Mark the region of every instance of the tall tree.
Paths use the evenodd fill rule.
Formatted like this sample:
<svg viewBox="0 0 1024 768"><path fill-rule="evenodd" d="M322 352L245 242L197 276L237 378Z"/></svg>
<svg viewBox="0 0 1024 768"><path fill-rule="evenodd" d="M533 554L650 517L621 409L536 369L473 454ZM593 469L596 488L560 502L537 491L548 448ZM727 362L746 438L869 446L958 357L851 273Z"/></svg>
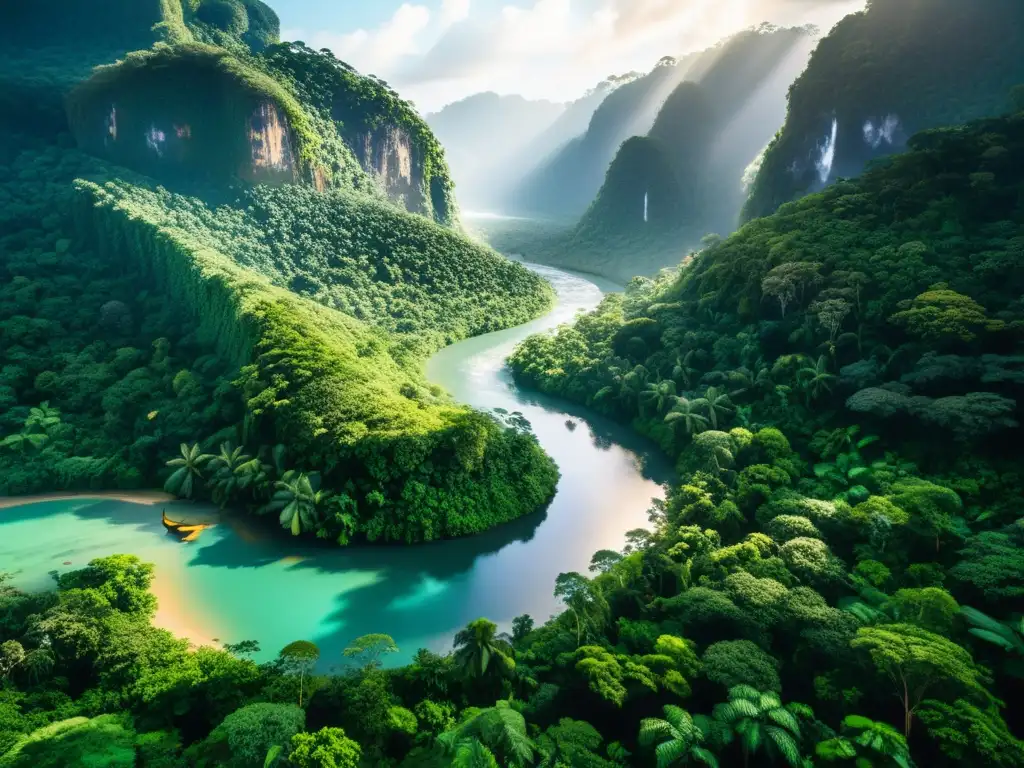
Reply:
<svg viewBox="0 0 1024 768"><path fill-rule="evenodd" d="M279 661L286 670L293 674L298 673L299 677L299 695L298 706L302 707L305 677L311 673L320 656L319 648L313 643L309 641L300 640L290 643L279 652Z"/></svg>
<svg viewBox="0 0 1024 768"><path fill-rule="evenodd" d="M993 698L983 685L989 680L984 669L976 665L967 650L948 639L916 626L905 624L888 624L860 628L850 645L855 649L866 651L879 674L885 675L891 682L904 710L904 735L909 738L915 713L930 690L942 687L977 697L988 702Z"/></svg>
<svg viewBox="0 0 1024 768"><path fill-rule="evenodd" d="M577 572L561 573L557 576L554 595L562 600L571 611L575 620L578 647L581 642L584 629L589 628L602 611L604 600L591 581Z"/></svg>
<svg viewBox="0 0 1024 768"><path fill-rule="evenodd" d="M281 525L290 530L293 536L297 536L304 530L309 530L315 527L317 522L317 504L320 499L319 490L319 477L317 473L307 474L290 470L275 485L275 492L270 502L263 510L269 512L279 512Z"/></svg>
<svg viewBox="0 0 1024 768"><path fill-rule="evenodd" d="M360 636L354 640L343 651L343 656L348 659L353 659L363 670L375 669L381 666L381 657L386 654L397 653L400 649L390 635L377 633Z"/></svg>
<svg viewBox="0 0 1024 768"><path fill-rule="evenodd" d="M698 412L698 408L702 407L699 401L692 401L680 396L664 418L665 422L673 427L677 425L682 425L687 435L692 435L701 431L708 425L708 419Z"/></svg>
<svg viewBox="0 0 1024 768"><path fill-rule="evenodd" d="M229 442L223 442L220 447L220 451L209 460L207 467L212 473L209 483L212 491L214 501L223 509L231 499L235 492L243 486L244 479L239 469L251 462L251 457L244 454L242 446L236 447Z"/></svg>
<svg viewBox="0 0 1024 768"><path fill-rule="evenodd" d="M707 388L702 398L694 400L692 404L706 409L708 419L712 430L719 430L720 419L724 419L733 409L733 405L728 394L719 388L712 386Z"/></svg>

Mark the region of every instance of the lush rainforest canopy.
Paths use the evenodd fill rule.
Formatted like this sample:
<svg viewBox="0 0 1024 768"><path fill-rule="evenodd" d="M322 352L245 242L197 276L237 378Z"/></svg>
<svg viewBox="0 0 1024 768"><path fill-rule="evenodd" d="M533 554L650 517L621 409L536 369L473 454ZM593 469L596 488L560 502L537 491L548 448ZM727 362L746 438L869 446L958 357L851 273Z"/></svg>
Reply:
<svg viewBox="0 0 1024 768"><path fill-rule="evenodd" d="M677 766L1024 766L1024 531L1020 421L1024 378L1024 111L916 134L905 151L718 238L657 279L641 278L553 335L531 336L509 359L518 383L587 405L648 435L675 459L678 476L621 549L595 552L588 573L561 572L551 590L565 609L553 618L518 616L507 634L483 617L456 633L450 654L420 650L408 667L390 668L395 641L383 633L357 637L334 660L300 637L257 665L253 639L200 649L154 626L153 568L129 553L103 557L55 577L54 590L30 595L15 588L0 562L0 768L371 768L673 768ZM42 105L25 124L0 122L0 496L47 490L150 487L266 515L289 531L336 541L417 542L473 533L537 509L551 497L559 474L531 433L452 403L421 375L424 357L456 339L523 322L549 306L551 290L532 273L458 234L440 149L385 87L302 45L276 44L277 18L257 0L106 1L93 8L125 22L90 40L91 53L169 43L99 73L92 85L113 88L132 67L197 59L270 97L308 132L310 167L333 156L329 184L171 184L172 188L75 148L60 102L82 72L0 79L1 106L38 85ZM351 137L395 125L417 136L425 150L430 206L415 216L373 184ZM17 9L24 36L0 29L0 41L44 33L34 8L56 15L47 62L72 59L61 39L93 29L80 3L50 1ZM658 133L624 144L609 180L635 186L634 164L677 192L680 182L657 163L668 137ZM915 94L950 85L925 67L911 80ZM1019 32L995 11L983 17L1009 39ZM860 25L895 5L875 0ZM684 89L671 104L695 104L702 94ZM504 574L492 588L516 590L516 574ZM905 8L946 7L946 0L914 0ZM647 216L675 216L654 204Z"/></svg>
<svg viewBox="0 0 1024 768"><path fill-rule="evenodd" d="M246 46L260 3L206 2L179 11L160 5L161 19L186 25L157 45L100 68L68 94L65 130L7 133L0 182L4 209L0 219L2 436L0 488L8 494L57 489L135 488L162 484L177 495L215 500L279 518L286 528L346 543L353 537L414 542L473 533L537 509L550 499L558 473L530 435L454 404L424 380L420 369L428 354L455 340L527 321L551 303L550 288L530 272L430 219L453 225L455 210L443 154L423 122L384 83L362 76L327 53L275 42L268 15L261 44ZM233 157L275 154L273 120L256 150L242 120L268 102L287 118L282 146L293 146L303 173L290 184L261 187L187 171ZM375 181L375 159L358 155L357 137L382 128L409 134L422 171L422 216L404 212ZM138 134L139 170L152 170L179 191L157 187L151 179L70 149L69 126L85 147L107 156L106 140ZM171 154L168 132L150 125L173 125L182 154ZM50 40L60 50L68 30L55 29ZM110 111L100 142L90 140ZM123 23L143 24L129 13Z"/></svg>

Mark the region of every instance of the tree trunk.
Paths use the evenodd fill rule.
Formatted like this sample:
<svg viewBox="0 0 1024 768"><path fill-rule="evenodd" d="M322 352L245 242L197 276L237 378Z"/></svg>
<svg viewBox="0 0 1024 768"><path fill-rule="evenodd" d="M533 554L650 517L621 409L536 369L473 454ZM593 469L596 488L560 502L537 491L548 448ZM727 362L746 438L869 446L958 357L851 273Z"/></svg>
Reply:
<svg viewBox="0 0 1024 768"><path fill-rule="evenodd" d="M905 733L905 737L909 742L912 720L912 712L909 700L909 693L907 689L906 681L904 681L904 694L903 698L905 713L905 719L904 723Z"/></svg>

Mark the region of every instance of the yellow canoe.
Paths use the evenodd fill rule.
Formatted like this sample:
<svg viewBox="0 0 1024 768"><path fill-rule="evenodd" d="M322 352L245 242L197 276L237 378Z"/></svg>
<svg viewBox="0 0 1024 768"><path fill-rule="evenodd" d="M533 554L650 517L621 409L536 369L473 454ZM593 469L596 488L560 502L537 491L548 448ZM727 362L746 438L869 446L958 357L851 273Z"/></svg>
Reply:
<svg viewBox="0 0 1024 768"><path fill-rule="evenodd" d="M182 541L189 542L196 540L201 533L212 525L207 523L197 524L189 524L172 520L167 515L166 510L162 510L162 523L167 530L173 533L183 535Z"/></svg>

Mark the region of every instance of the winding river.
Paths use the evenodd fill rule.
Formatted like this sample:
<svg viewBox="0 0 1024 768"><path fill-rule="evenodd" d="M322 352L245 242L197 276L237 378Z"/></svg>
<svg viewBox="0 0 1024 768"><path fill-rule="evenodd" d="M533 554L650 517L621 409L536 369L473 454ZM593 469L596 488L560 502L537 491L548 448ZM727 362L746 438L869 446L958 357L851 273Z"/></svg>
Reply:
<svg viewBox="0 0 1024 768"><path fill-rule="evenodd" d="M162 505L173 518L175 504L153 505L80 498L27 504L0 510L0 570L12 572L15 585L34 590L53 585L49 573L81 567L93 557L129 552L156 564L155 588L161 604L156 622L197 642L260 641L262 661L294 639L311 639L321 647L321 667L336 665L351 638L377 631L392 635L401 649L389 662L406 663L419 647L448 650L453 634L471 620L484 615L508 630L514 617L527 612L540 623L559 610L552 589L558 572L587 569L592 553L603 548L621 549L626 531L646 524L646 510L671 472L667 461L628 429L582 409L516 387L503 363L516 344L528 335L570 321L579 311L592 309L613 286L547 267L531 266L554 285L559 299L551 313L529 324L460 342L439 352L428 362L428 379L446 388L457 400L476 407L521 412L562 472L557 494L547 510L475 537L414 547L329 548L291 540L229 521L208 530L194 543L181 543L165 533L158 515Z"/></svg>

